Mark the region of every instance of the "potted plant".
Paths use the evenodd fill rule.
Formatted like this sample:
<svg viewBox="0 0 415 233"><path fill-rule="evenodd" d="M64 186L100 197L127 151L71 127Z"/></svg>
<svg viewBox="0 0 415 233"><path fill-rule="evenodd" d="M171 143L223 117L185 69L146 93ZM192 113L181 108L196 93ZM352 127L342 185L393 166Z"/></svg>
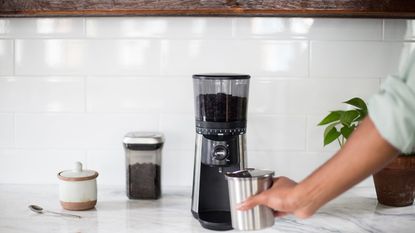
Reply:
<svg viewBox="0 0 415 233"><path fill-rule="evenodd" d="M373 176L378 202L385 205L398 207L412 205L415 197L415 154L408 154L410 155L401 154L384 168L377 172ZM338 142L340 147L343 146L351 134L358 126L361 120L367 116L368 112L366 103L361 99L356 97L344 102L353 108L349 110L340 110L332 111L318 124L319 126L326 125L327 126L324 132L324 146L336 141Z"/></svg>

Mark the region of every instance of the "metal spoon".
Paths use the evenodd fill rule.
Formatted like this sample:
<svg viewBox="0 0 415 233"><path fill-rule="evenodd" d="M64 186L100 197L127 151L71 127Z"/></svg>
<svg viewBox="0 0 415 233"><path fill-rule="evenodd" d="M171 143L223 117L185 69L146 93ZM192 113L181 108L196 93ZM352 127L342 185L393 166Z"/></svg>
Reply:
<svg viewBox="0 0 415 233"><path fill-rule="evenodd" d="M81 218L81 216L77 215L62 213L56 212L45 210L41 207L36 205L29 205L28 208L34 212L41 214L46 213L50 213L63 216L70 217Z"/></svg>

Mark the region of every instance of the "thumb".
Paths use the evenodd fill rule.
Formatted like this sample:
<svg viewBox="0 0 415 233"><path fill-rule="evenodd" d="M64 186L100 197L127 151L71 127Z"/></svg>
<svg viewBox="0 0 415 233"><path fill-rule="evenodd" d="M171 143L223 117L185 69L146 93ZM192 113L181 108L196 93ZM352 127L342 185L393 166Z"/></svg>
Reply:
<svg viewBox="0 0 415 233"><path fill-rule="evenodd" d="M237 205L237 210L243 211L248 210L252 208L253 208L258 205L263 204L266 202L266 196L263 195L263 193L260 193L260 194L252 196L247 199L243 202Z"/></svg>

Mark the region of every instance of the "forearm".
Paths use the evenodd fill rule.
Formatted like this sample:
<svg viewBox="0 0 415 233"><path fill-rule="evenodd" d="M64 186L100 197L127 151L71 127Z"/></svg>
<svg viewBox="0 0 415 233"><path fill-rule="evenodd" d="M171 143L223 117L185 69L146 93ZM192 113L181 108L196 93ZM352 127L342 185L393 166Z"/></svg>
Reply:
<svg viewBox="0 0 415 233"><path fill-rule="evenodd" d="M398 151L386 141L384 140L376 129L372 121L368 117L363 120L359 126L351 136L343 148L338 152L328 161L300 183L296 188L296 193L299 197L301 209L299 215L306 217L310 215L319 208L326 203L375 172L383 167L397 155Z"/></svg>

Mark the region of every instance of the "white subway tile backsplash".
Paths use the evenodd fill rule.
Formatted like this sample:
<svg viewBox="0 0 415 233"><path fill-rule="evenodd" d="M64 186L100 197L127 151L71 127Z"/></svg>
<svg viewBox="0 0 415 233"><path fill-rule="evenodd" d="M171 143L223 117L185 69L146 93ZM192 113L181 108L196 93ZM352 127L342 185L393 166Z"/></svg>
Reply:
<svg viewBox="0 0 415 233"><path fill-rule="evenodd" d="M313 77L352 77L367 78L374 77L378 78L387 76L389 74L397 72L399 65L400 55L404 47L402 43L368 42L322 41L313 41L311 44L311 50L310 75Z"/></svg>
<svg viewBox="0 0 415 233"><path fill-rule="evenodd" d="M401 19L385 19L384 22L384 39L386 40L399 41L411 40L411 41L415 40L415 20L407 19L409 20Z"/></svg>
<svg viewBox="0 0 415 233"><path fill-rule="evenodd" d="M107 37L111 38L116 37L122 38L127 37L155 37L162 36L167 29L167 20L163 18L155 18L131 17L113 18L111 17L107 18L97 17L98 18L86 18L86 33L88 37Z"/></svg>
<svg viewBox="0 0 415 233"><path fill-rule="evenodd" d="M20 149L5 149L0 151L0 170L2 171L0 175L0 183L6 183L13 184L17 183L32 184L58 184L58 180L57 175L60 171L73 169L74 162L79 161L86 165L86 157L85 152L78 150L55 150L51 149L39 150L32 149L28 150Z"/></svg>
<svg viewBox="0 0 415 233"><path fill-rule="evenodd" d="M160 121L160 131L164 133L166 139L165 146L164 150L193 150L195 141L195 119L194 115L174 114L162 114Z"/></svg>
<svg viewBox="0 0 415 233"><path fill-rule="evenodd" d="M85 70L86 74L109 75L127 75L150 74L159 74L160 64L160 42L156 40L130 39L125 39L123 40L90 40L84 41L87 55L87 60Z"/></svg>
<svg viewBox="0 0 415 233"><path fill-rule="evenodd" d="M214 17L210 18L196 17L176 17L172 18L152 17L123 17L119 18L86 18L86 32L88 37L111 38L130 38L134 37L147 38L227 38L232 38L232 26L233 18L218 18Z"/></svg>
<svg viewBox="0 0 415 233"><path fill-rule="evenodd" d="M238 38L242 37L257 38L290 39L301 39L324 40L382 40L382 19L355 19L319 18L285 18L263 17L254 17L252 18L235 18L235 37Z"/></svg>
<svg viewBox="0 0 415 233"><path fill-rule="evenodd" d="M80 37L84 36L84 18L17 18L13 19L0 19L0 37L24 38L47 37L56 37L63 38Z"/></svg>
<svg viewBox="0 0 415 233"><path fill-rule="evenodd" d="M334 109L342 109L346 106L342 102L346 101L354 97L359 97L368 100L370 96L374 94L378 91L379 87L379 79L335 79L331 80L323 79L317 79L315 80L309 81L308 91L305 95L307 98L307 105L306 110L308 114L312 114L325 113Z"/></svg>
<svg viewBox="0 0 415 233"><path fill-rule="evenodd" d="M84 91L84 80L80 77L0 77L0 111L7 112L82 112L85 110Z"/></svg>
<svg viewBox="0 0 415 233"><path fill-rule="evenodd" d="M234 18L230 17L214 17L210 18L202 17L192 17L188 18L184 17L180 17L176 18L172 18L168 19L166 32L163 35L164 38L192 38L194 37L206 39L207 38L228 38L232 37L233 29L232 27Z"/></svg>
<svg viewBox="0 0 415 233"><path fill-rule="evenodd" d="M6 114L0 113L0 147L13 147L14 145L14 118L13 114Z"/></svg>
<svg viewBox="0 0 415 233"><path fill-rule="evenodd" d="M119 75L138 74L158 74L159 70L160 42L149 40L78 40L73 39L63 40L61 39L29 40L20 39L16 41L16 74L23 75L59 75L64 74L68 75L75 74L91 74L108 75L115 74Z"/></svg>
<svg viewBox="0 0 415 233"><path fill-rule="evenodd" d="M119 148L122 144L122 139L125 134L130 131L153 131L158 129L158 119L157 115L141 114L116 114L113 113L109 114L18 114L15 116L16 126L16 145L20 148L65 148L88 149L108 149Z"/></svg>
<svg viewBox="0 0 415 233"><path fill-rule="evenodd" d="M96 170L99 174L97 180L98 184L109 185L125 185L126 183L125 155L122 147L122 143L119 143L119 149L94 150L89 150L87 153L87 169Z"/></svg>
<svg viewBox="0 0 415 233"><path fill-rule="evenodd" d="M276 39L302 39L307 38L309 33L313 26L315 19L311 18L286 18L264 17L252 17L248 18L235 18L235 38L243 37L260 38L266 37L270 37Z"/></svg>
<svg viewBox="0 0 415 233"><path fill-rule="evenodd" d="M309 89L308 85L309 81L308 79L291 79L287 78L283 79L277 79L256 77L252 77L250 89L250 94L249 98L248 111L253 113L262 114L272 113L276 114L287 113L302 113L306 112L308 102L307 101L307 94L309 93Z"/></svg>
<svg viewBox="0 0 415 233"><path fill-rule="evenodd" d="M190 150L167 150L163 149L161 174L162 176L162 187L171 186L180 186L191 187L192 183L193 174L194 154L194 149Z"/></svg>
<svg viewBox="0 0 415 233"><path fill-rule="evenodd" d="M247 138L247 147L251 150L285 150L289 151L294 150L298 151L305 150L305 140L306 136L305 134L306 118L299 116L277 116L255 115L248 115Z"/></svg>
<svg viewBox="0 0 415 233"><path fill-rule="evenodd" d="M128 131L161 131L167 136L163 152L162 172L163 186L191 186L194 154L194 102L191 74L209 72L234 72L251 74L248 114L247 143L249 166L276 170L276 175L284 175L300 180L330 157L337 149L336 145L322 147L323 127L315 126L330 110L346 108L341 102L356 96L367 99L379 89L379 84L387 75L396 73L414 49L413 20L255 17L251 18L227 17L114 17L82 18L44 18L0 19L0 169L4 171L0 177L0 183L56 183L56 171L71 168L73 162L80 159L87 167L99 171L98 183L125 185L125 168L122 138ZM17 176L11 169L20 166L23 172Z"/></svg>
<svg viewBox="0 0 415 233"><path fill-rule="evenodd" d="M291 79L253 78L249 103L249 112L260 114L300 114L305 115L309 114L324 113L334 109L344 107L342 102L357 96L366 99L373 94L379 89L379 79Z"/></svg>
<svg viewBox="0 0 415 233"><path fill-rule="evenodd" d="M1 37L5 36L3 35L9 32L10 30L10 19L5 18L1 18L3 19L0 19L0 37Z"/></svg>
<svg viewBox="0 0 415 233"><path fill-rule="evenodd" d="M275 171L275 176L285 176L293 179L298 182L307 177L309 174L320 166L331 157L332 154L327 152L323 153L297 152L287 152L265 151L257 151L248 151L248 166L253 167L265 169L270 169Z"/></svg>
<svg viewBox="0 0 415 233"><path fill-rule="evenodd" d="M194 73L213 72L226 72L247 73L255 75L267 75L298 76L306 76L308 73L308 42L304 41L285 41L263 40L163 40L162 45L162 74L169 74L189 76Z"/></svg>
<svg viewBox="0 0 415 233"><path fill-rule="evenodd" d="M89 112L154 112L158 113L160 112L167 113L171 112L176 113L193 113L193 103L192 80L190 75L187 79L154 78L138 77L104 77L88 77L87 82L87 103Z"/></svg>
<svg viewBox="0 0 415 233"><path fill-rule="evenodd" d="M0 75L13 75L13 71L14 69L13 67L14 63L13 58L14 60L13 47L13 41L11 40L0 40Z"/></svg>
<svg viewBox="0 0 415 233"><path fill-rule="evenodd" d="M334 18L315 18L308 32L308 38L314 40L371 40L380 41L382 38L382 29L383 19L356 19Z"/></svg>
<svg viewBox="0 0 415 233"><path fill-rule="evenodd" d="M182 76L185 78L177 79L169 79L159 80L155 81L159 84L159 88L161 92L163 103L163 107L161 110L162 113L183 113L190 114L194 115L194 110L193 81L191 76Z"/></svg>
<svg viewBox="0 0 415 233"><path fill-rule="evenodd" d="M124 77L87 77L87 108L88 112L158 112L162 109L163 101L161 94L160 81L148 78Z"/></svg>
<svg viewBox="0 0 415 233"><path fill-rule="evenodd" d="M73 74L82 74L85 64L87 60L86 55L86 46L85 41L79 40L46 39L17 39L15 42L15 71L17 75L50 75Z"/></svg>

